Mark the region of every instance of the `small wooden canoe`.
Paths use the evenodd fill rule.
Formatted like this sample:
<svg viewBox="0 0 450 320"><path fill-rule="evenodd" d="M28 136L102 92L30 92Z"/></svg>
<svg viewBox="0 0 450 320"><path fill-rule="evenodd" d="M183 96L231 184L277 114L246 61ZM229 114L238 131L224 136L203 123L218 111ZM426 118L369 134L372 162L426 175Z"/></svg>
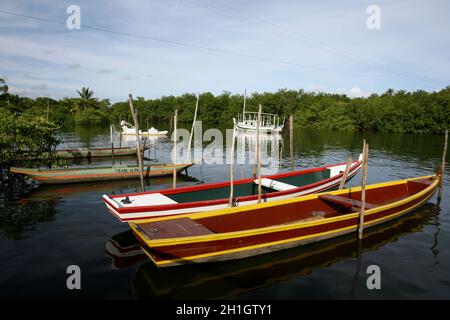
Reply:
<svg viewBox="0 0 450 320"><path fill-rule="evenodd" d="M73 183L93 181L118 180L125 179L133 179L141 177L139 167L135 166L129 166L117 165L110 167L76 168L39 169L29 168L19 168L13 167L9 170L14 173L23 174L43 183L53 184L66 183ZM188 164L160 164L144 165L144 178L173 175L174 165L178 173L193 165L192 163Z"/></svg>
<svg viewBox="0 0 450 320"><path fill-rule="evenodd" d="M428 203L424 213L422 210L403 216L395 221L371 228L364 232L363 240L359 248L357 236L351 234L306 246L293 248L277 252L269 257L262 255L242 260L227 261L221 263L211 264L206 268L201 264L194 264L186 265L182 268L159 268L149 261L140 265L132 282L133 291L139 299L175 299L179 300L190 299L232 299L242 294L259 288L268 287L276 283L283 282L294 277L302 276L337 263L344 259L350 259L358 255L358 249L363 253L377 250L387 244L398 241L399 237L420 231L426 223L436 206Z"/></svg>
<svg viewBox="0 0 450 320"><path fill-rule="evenodd" d="M214 210L228 207L229 202L230 182L225 182L204 184L172 189L107 196L103 194L103 199L110 212L122 221L127 221L148 218ZM278 174L267 176L262 179L264 198L266 202L295 197L322 191L338 186L343 177L343 173L347 163L339 163L332 165L299 171ZM239 207L257 203L259 181L252 178L234 181L234 205ZM361 166L362 154L359 159L353 162L349 172L348 179L352 178L357 173Z"/></svg>
<svg viewBox="0 0 450 320"><path fill-rule="evenodd" d="M156 266L171 266L192 263L208 262L238 259L267 253L336 237L357 231L361 201L361 187L340 190L321 193L297 198L241 207L235 207L209 212L137 221L128 223L147 254ZM427 202L439 186L441 175L437 175L420 177L370 185L366 186L366 198L364 227L371 227L401 216L417 208Z"/></svg>
<svg viewBox="0 0 450 320"><path fill-rule="evenodd" d="M72 148L70 149L66 149L56 150L55 152L57 156L67 159L76 158L81 158L104 157L112 157L112 148ZM114 156L128 156L137 154L136 147L122 147L120 148L114 148ZM148 145L145 150L150 149Z"/></svg>

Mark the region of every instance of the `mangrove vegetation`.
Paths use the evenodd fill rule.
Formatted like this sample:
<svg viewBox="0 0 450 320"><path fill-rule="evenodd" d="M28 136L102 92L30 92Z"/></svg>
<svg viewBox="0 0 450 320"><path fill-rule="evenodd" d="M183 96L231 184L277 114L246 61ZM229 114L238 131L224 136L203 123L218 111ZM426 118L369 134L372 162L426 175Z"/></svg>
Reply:
<svg viewBox="0 0 450 320"><path fill-rule="evenodd" d="M342 94L307 92L303 90L291 90L283 89L276 92L253 93L247 97L247 110L255 110L260 103L263 107L263 112L277 113L287 118L292 114L298 127L351 131L358 130L367 130L381 132L439 134L450 126L450 86L438 91L430 92L419 90L413 92L388 90L381 94L373 94L368 97L352 98ZM47 117L49 121L60 126L70 124L91 124L112 123L116 125L122 120L132 121L129 105L124 93L124 101L112 104L108 99L98 99L90 88L83 87L75 98L64 98L59 100L43 97L33 99L8 93L7 83L1 81L0 109L30 117ZM138 111L141 124L159 122L168 123L177 108L179 122L192 122L196 98L195 94L187 93L179 96L165 96L154 99L136 98L134 104ZM232 124L232 118L242 111L243 95L227 92L217 95L207 92L200 95L199 112L199 119L213 125L223 125Z"/></svg>

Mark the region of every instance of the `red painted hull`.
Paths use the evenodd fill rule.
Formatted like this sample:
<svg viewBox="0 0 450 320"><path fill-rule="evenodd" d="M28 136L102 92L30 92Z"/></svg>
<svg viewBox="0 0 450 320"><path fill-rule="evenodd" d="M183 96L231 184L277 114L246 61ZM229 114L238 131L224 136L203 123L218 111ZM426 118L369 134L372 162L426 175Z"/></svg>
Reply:
<svg viewBox="0 0 450 320"><path fill-rule="evenodd" d="M195 223L212 232L197 236L187 236L163 237L163 239L152 239L148 233L142 232L148 228L159 228L158 222L140 222L130 225L135 233L143 248L155 264L159 266L168 266L196 262L206 262L236 259L261 254L334 237L357 231L359 220L359 215L353 211L347 213L322 200L317 195L279 202L282 204L267 204L255 206L248 210L241 210L234 214L221 209L220 213L205 214L201 217L187 216L194 219ZM439 183L440 178L430 178L419 183L411 182L367 190L367 195L368 202L376 203L375 208L367 210L364 221L364 226L369 227L385 222L410 212L426 202L434 193ZM310 213L319 211L325 213L325 219L311 222L296 222L297 218L306 218ZM328 193L340 193L355 200L360 196L360 192L355 188ZM165 219L165 224L170 223L170 219ZM172 219L175 224L177 219Z"/></svg>

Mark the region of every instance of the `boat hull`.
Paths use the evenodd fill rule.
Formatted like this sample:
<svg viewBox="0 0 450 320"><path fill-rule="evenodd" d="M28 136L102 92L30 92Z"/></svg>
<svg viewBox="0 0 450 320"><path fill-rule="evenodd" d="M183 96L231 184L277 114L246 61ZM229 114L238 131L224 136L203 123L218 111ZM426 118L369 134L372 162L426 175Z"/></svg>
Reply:
<svg viewBox="0 0 450 320"><path fill-rule="evenodd" d="M120 203L121 199L127 196L132 200L135 196L144 195L152 195L159 194L170 197L173 190L162 190L157 193L153 192L115 196L103 195L103 199L109 211L122 222L144 219L184 214L198 212L202 212L226 208L230 205L228 197L215 200L203 201L193 201L185 203L174 203L165 205L139 206L123 207ZM285 191L269 193L264 194L263 201L268 202L287 199L324 191L337 187L340 183L342 178L342 174L336 174L341 171L335 169L336 173L329 178L315 181L301 187ZM214 184L210 184L199 187L189 187L182 189L178 189L177 194L193 192L199 192L211 190L218 186ZM235 205L241 207L256 204L258 196L255 194L236 199ZM361 161L359 160L354 162L348 176L347 181L356 175L361 166ZM303 171L306 172L327 168L345 168L345 164L337 164L337 165ZM235 186L245 183L254 179L245 179L247 180L236 181ZM270 178L275 179L289 174L289 173L270 176ZM221 185L229 189L229 182Z"/></svg>
<svg viewBox="0 0 450 320"><path fill-rule="evenodd" d="M343 215L317 220L272 225L262 228L252 228L235 231L228 231L234 228L240 229L238 223L260 225L265 222L260 219L276 219L273 215L281 214L279 210L283 210L283 215L295 215L300 210L314 209L315 207L308 207L310 202L315 204L318 210L325 209L316 202L320 194L283 201L278 201L278 203L258 205L246 210L247 220L228 218L225 215L234 213L232 208L212 213L206 214L202 217L195 218L195 222L201 225L203 224L212 230L223 229L229 232L210 233L194 236L153 239L147 237L140 227L147 222L129 223L132 229L143 248L155 265L162 267L180 265L190 263L199 263L239 259L267 253L336 237L357 231L359 222L359 212L354 212ZM364 220L364 228L370 227L384 223L402 216L416 209L427 202L433 195L437 188L440 179L432 177L425 177L433 180L427 187L411 196L366 210ZM335 195L360 192L358 187L325 193L320 195ZM272 215L261 215L264 210L272 210ZM408 181L419 181L419 177ZM379 186L384 184L372 185L372 188ZM387 197L380 192L379 197ZM240 209L241 215L245 211Z"/></svg>
<svg viewBox="0 0 450 320"><path fill-rule="evenodd" d="M273 125L269 126L261 126L258 131L269 133L280 133L283 129L283 125L278 126ZM233 118L234 124L236 127L238 129L246 131L256 131L256 126L254 125L249 125L235 120L237 119Z"/></svg>
<svg viewBox="0 0 450 320"><path fill-rule="evenodd" d="M55 150L56 155L65 159L78 158L106 157L111 157L113 152L111 148L97 148L93 149L83 148L76 148L72 149ZM136 148L124 147L120 148L114 148L114 156L128 156L137 154ZM146 151L147 149L150 147L146 147Z"/></svg>
<svg viewBox="0 0 450 320"><path fill-rule="evenodd" d="M39 169L17 168L11 168L10 171L14 173L23 174L28 176L39 182L47 184L59 184L100 181L134 179L140 178L140 171L138 167L114 166L112 167L95 168L73 169ZM174 165L170 164L163 164L157 165L144 166L144 178L150 178L155 177L168 176L173 174ZM178 173L194 164L179 164L174 167Z"/></svg>

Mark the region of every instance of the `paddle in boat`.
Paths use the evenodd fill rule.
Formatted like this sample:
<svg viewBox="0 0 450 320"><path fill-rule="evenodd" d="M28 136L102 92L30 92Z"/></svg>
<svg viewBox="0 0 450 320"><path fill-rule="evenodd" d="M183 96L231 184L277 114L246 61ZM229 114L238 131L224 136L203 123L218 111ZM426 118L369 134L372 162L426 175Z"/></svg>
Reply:
<svg viewBox="0 0 450 320"><path fill-rule="evenodd" d="M262 254L332 238L354 232L358 229L361 205L361 186L278 201L240 207L232 207L208 212L137 221L129 223L144 251L155 265L162 267L194 263L221 261L238 259ZM426 203L432 196L438 187L441 179L441 172L436 175L419 177L370 185L366 185L365 198L364 229L380 224L404 215Z"/></svg>
<svg viewBox="0 0 450 320"><path fill-rule="evenodd" d="M229 206L230 181L225 182L213 183L171 189L116 195L103 195L103 199L109 211L121 221L125 221L206 211L225 208ZM345 162L332 165L299 171L284 173L263 177L261 181L265 202L296 197L330 189L339 185L343 177L346 166ZM240 207L257 203L258 193L258 179L250 178L235 181L233 205ZM361 167L362 155L360 155L358 160L353 162L349 170L347 180L353 177Z"/></svg>
<svg viewBox="0 0 450 320"><path fill-rule="evenodd" d="M41 169L12 167L10 171L14 173L23 174L28 176L39 182L48 184L71 183L112 180L133 179L141 177L139 167L133 166L116 165L111 167L72 168ZM143 170L144 178L167 176L172 175L175 166L177 173L178 173L193 165L193 163L187 164L160 164L144 165Z"/></svg>

